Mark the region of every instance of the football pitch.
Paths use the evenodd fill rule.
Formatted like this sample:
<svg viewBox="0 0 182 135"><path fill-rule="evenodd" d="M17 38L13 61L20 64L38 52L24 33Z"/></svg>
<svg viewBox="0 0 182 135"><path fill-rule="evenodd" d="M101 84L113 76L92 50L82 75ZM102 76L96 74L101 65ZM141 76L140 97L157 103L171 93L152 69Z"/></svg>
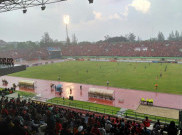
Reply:
<svg viewBox="0 0 182 135"><path fill-rule="evenodd" d="M109 82L109 86L114 87L133 89L157 92L169 93L178 94L182 94L182 65L178 64L154 63L137 63L115 62L102 62L80 61L67 61L69 62L64 62L45 65L34 67L30 67L25 71L19 72L10 75L13 76L31 78L49 80L58 80L60 75L60 81L80 83L106 86L107 79ZM154 86L157 82L158 88L156 91Z"/></svg>

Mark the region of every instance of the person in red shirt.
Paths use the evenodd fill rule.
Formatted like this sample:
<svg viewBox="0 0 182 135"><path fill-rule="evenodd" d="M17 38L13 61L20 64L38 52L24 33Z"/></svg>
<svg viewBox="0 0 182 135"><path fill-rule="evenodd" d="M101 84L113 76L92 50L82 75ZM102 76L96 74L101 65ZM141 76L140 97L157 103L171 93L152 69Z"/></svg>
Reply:
<svg viewBox="0 0 182 135"><path fill-rule="evenodd" d="M132 126L136 126L136 122L134 120L132 123Z"/></svg>
<svg viewBox="0 0 182 135"><path fill-rule="evenodd" d="M62 129L62 123L61 125L59 118L56 122L56 135L59 135Z"/></svg>
<svg viewBox="0 0 182 135"><path fill-rule="evenodd" d="M150 127L150 122L152 121L148 119L148 117L146 117L146 118L143 122L144 126L146 127Z"/></svg>
<svg viewBox="0 0 182 135"><path fill-rule="evenodd" d="M142 128L140 124L138 124L136 129L136 133L139 134L143 133L142 132Z"/></svg>
<svg viewBox="0 0 182 135"><path fill-rule="evenodd" d="M158 85L158 84L155 84L155 88L157 91Z"/></svg>
<svg viewBox="0 0 182 135"><path fill-rule="evenodd" d="M94 135L101 135L101 134L97 126L97 124L94 124L94 125L91 130L91 133Z"/></svg>
<svg viewBox="0 0 182 135"><path fill-rule="evenodd" d="M7 116L9 114L8 110L4 107L1 111L1 113L3 116Z"/></svg>

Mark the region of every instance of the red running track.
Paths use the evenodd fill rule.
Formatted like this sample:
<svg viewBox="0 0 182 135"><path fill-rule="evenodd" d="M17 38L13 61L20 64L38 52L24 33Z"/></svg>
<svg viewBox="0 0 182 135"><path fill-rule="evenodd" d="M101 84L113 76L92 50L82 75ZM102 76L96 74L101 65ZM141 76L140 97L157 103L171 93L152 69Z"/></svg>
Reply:
<svg viewBox="0 0 182 135"><path fill-rule="evenodd" d="M41 97L46 98L60 97L59 94L54 91L55 90L51 91L50 84L52 83L56 85L61 84L63 85L63 92L62 97L63 95L66 99L70 96L74 96L74 100L86 101L109 105L118 107L123 108L132 109L136 110L140 103L140 100L142 97L146 99L146 98L150 98L154 99L154 105L164 107L179 109L182 109L182 95L169 94L163 93L150 92L137 90L125 89L120 88L108 87L109 90L114 90L114 96L115 100L113 101L104 100L98 99L93 99L95 98L89 99L88 96L88 92L89 88L96 88L107 89L107 87L103 86L90 85L74 83L64 82L53 81L36 79L23 78L19 77L2 76L1 78L0 76L0 80L5 79L9 82L8 86L2 86L2 83L0 83L0 87L12 87L13 83L17 84L21 80L33 80L37 83L35 83L36 87L32 92L34 92L38 95L41 95ZM119 101L120 98L123 102L121 104ZM82 85L82 92L80 89L80 85ZM72 94L70 94L70 89L72 89Z"/></svg>

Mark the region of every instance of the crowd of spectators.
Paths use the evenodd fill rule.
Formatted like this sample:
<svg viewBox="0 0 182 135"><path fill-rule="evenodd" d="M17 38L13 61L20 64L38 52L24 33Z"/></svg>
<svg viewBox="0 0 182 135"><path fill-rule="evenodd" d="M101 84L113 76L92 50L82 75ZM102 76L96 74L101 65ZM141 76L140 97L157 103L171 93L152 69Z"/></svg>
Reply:
<svg viewBox="0 0 182 135"><path fill-rule="evenodd" d="M62 55L65 56L118 56L137 57L141 57L139 56L146 57L181 57L182 55L182 42L180 41L175 41L171 42L167 41L163 42L152 42L146 41L146 42L126 43L118 43L114 44L106 43L93 44L83 45L76 45L66 46L62 47Z"/></svg>
<svg viewBox="0 0 182 135"><path fill-rule="evenodd" d="M158 135L158 132L162 134L165 130L169 135L177 135L178 130L173 121L171 124L162 128L161 129L161 124L159 121L155 123L153 130L148 129L151 121L147 118L141 122L136 121L117 118L112 117L91 112L82 113L78 111L76 111L71 108L64 108L60 106L57 106L40 102L36 102L29 100L30 101L24 100L20 100L20 98L8 100L8 98L2 97L0 100L0 135L37 135L41 134L50 135L153 135Z"/></svg>
<svg viewBox="0 0 182 135"><path fill-rule="evenodd" d="M159 41L153 42L148 41L144 41L142 42L137 42L131 43L127 42L121 43L117 43L113 44L105 42L106 43L98 43L79 45L67 45L61 46L61 49L56 50L60 50L60 54L63 56L116 56L137 57L182 57L182 41L171 41L157 42ZM1 50L0 53L0 57L4 57L5 56L11 58L17 59L32 60L45 59L49 59L51 54L49 49L48 48L50 47L41 47L43 48L33 49L29 49L9 50L10 51L5 50Z"/></svg>
<svg viewBox="0 0 182 135"><path fill-rule="evenodd" d="M14 92L15 92L15 88L11 87L13 88L1 88L0 91L0 95L2 96L6 95L11 94Z"/></svg>
<svg viewBox="0 0 182 135"><path fill-rule="evenodd" d="M11 58L15 59L15 60L19 59L30 60L47 59L48 59L49 55L47 49L45 48L42 48L38 49L26 49L10 50L1 50L0 53L0 57L6 57L4 56Z"/></svg>

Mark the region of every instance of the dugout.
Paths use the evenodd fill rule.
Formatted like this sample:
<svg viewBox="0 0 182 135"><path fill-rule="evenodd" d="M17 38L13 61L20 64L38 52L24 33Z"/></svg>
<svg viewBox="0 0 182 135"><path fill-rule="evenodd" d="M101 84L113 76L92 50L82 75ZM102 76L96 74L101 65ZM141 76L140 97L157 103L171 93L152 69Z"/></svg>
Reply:
<svg viewBox="0 0 182 135"><path fill-rule="evenodd" d="M34 81L26 80L22 80L21 82L20 80L18 84L19 88L33 89L34 89L35 85L34 87L35 82Z"/></svg>
<svg viewBox="0 0 182 135"><path fill-rule="evenodd" d="M114 91L112 90L102 89L94 88L90 88L88 92L88 96L91 97L105 99L114 100Z"/></svg>

